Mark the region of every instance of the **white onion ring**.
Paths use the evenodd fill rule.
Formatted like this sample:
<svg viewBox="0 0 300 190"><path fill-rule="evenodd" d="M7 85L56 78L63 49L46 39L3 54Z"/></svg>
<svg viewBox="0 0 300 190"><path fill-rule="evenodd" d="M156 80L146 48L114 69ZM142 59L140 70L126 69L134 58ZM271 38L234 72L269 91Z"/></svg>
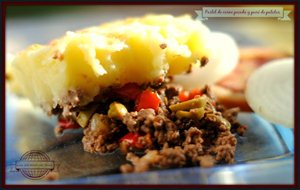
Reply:
<svg viewBox="0 0 300 190"><path fill-rule="evenodd" d="M261 67L252 74L248 80L245 93L246 99L251 108L259 115L271 122L283 125L286 127L293 128L294 126L294 60L291 58L286 58L269 62Z"/></svg>
<svg viewBox="0 0 300 190"><path fill-rule="evenodd" d="M190 74L185 74L174 76L174 83L178 83L182 85L186 89L188 90L196 88L200 88L207 84L209 85L214 83L218 81L233 71L237 64L238 64L239 54L238 46L232 37L227 34L219 32L212 32L209 40L207 41L210 43L212 50L212 54L207 65L202 68L194 68Z"/></svg>

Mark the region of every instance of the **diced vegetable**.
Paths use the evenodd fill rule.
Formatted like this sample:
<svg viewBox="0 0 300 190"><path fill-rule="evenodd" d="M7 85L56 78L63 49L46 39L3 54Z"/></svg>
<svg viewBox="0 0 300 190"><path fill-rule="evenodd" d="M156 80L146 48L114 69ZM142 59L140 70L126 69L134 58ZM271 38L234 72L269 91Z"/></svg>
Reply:
<svg viewBox="0 0 300 190"><path fill-rule="evenodd" d="M207 97L203 96L201 97L196 98L186 101L182 102L169 106L169 107L172 111L176 111L183 110L183 111L188 110L195 108L200 108L205 106L207 102Z"/></svg>
<svg viewBox="0 0 300 190"><path fill-rule="evenodd" d="M231 123L226 119L221 116L219 116L212 114L207 114L207 118L208 117L214 118L215 122L217 122L223 125L229 130L231 129Z"/></svg>
<svg viewBox="0 0 300 190"><path fill-rule="evenodd" d="M122 120L122 119L127 112L128 114L128 112L126 108L123 104L116 102L112 102L114 103L111 103L109 107L108 116L109 118Z"/></svg>
<svg viewBox="0 0 300 190"><path fill-rule="evenodd" d="M231 129L231 123L226 119L222 117L219 117L219 121L229 130Z"/></svg>
<svg viewBox="0 0 300 190"><path fill-rule="evenodd" d="M192 116L192 114L188 111L184 111L180 110L176 112L176 117L180 119L183 118L191 118Z"/></svg>
<svg viewBox="0 0 300 190"><path fill-rule="evenodd" d="M58 124L61 128L66 129L75 129L80 127L80 126L71 120L66 119L62 118L60 120L59 118Z"/></svg>
<svg viewBox="0 0 300 190"><path fill-rule="evenodd" d="M182 102L185 101L189 100L189 92L187 91L183 91L181 92L180 92L178 96L180 101Z"/></svg>
<svg viewBox="0 0 300 190"><path fill-rule="evenodd" d="M97 108L97 106L93 106L87 110L79 112L78 116L76 118L77 123L82 127L84 128L85 127L88 125L88 122L92 115L93 115Z"/></svg>
<svg viewBox="0 0 300 190"><path fill-rule="evenodd" d="M132 132L129 132L129 133L122 137L119 142L122 143L126 143L130 146L134 148L140 149L143 148L143 145L138 142L138 138L141 137L140 135Z"/></svg>
<svg viewBox="0 0 300 190"><path fill-rule="evenodd" d="M98 130L102 135L106 135L111 130L110 125L109 119L108 117L101 114L95 113L92 117L90 122L91 128L91 130Z"/></svg>
<svg viewBox="0 0 300 190"><path fill-rule="evenodd" d="M191 91L183 91L179 93L179 99L181 102L193 99L193 97L194 99L196 95L202 96L203 94L202 90L198 89L195 89Z"/></svg>
<svg viewBox="0 0 300 190"><path fill-rule="evenodd" d="M193 116L194 117L198 119L202 119L204 116L205 110L204 112L204 107L200 107L202 108L191 109L190 111Z"/></svg>
<svg viewBox="0 0 300 190"><path fill-rule="evenodd" d="M189 111L184 111L180 110L176 112L176 117L181 118L197 119L200 119L204 117L204 108L202 107L203 108L198 108L192 109Z"/></svg>
<svg viewBox="0 0 300 190"><path fill-rule="evenodd" d="M142 91L139 85L135 83L127 83L127 84L120 88L114 90L114 91L117 95L118 96L123 99L134 100L139 96Z"/></svg>
<svg viewBox="0 0 300 190"><path fill-rule="evenodd" d="M202 90L198 89L193 89L195 90L190 91L189 95L189 99L193 99L196 95L198 95L202 96L203 94Z"/></svg>
<svg viewBox="0 0 300 190"><path fill-rule="evenodd" d="M157 111L160 103L160 99L157 93L152 91L151 89L147 89L142 92L137 101L136 107L136 111L138 111L142 109L152 108L153 109L156 111Z"/></svg>

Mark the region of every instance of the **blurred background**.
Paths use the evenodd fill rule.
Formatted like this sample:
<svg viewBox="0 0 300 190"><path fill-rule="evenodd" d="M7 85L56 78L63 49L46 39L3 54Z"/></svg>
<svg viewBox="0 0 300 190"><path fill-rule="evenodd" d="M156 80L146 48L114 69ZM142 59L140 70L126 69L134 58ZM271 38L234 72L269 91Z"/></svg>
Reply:
<svg viewBox="0 0 300 190"><path fill-rule="evenodd" d="M8 6L6 13L6 50L11 53L15 53L25 48L29 45L35 43L46 44L53 39L64 35L66 31L72 31L94 25L98 25L105 22L132 16L141 16L150 13L164 13L176 15L189 14L196 18L195 10L201 10L202 5L115 5L69 6ZM281 5L279 7L284 7L284 10L289 10L293 11L289 15L292 21L281 21L276 18L210 18L204 22L212 30L225 32L231 34L237 41L240 46L249 46L253 45L266 46L285 51L290 54L293 54L294 40L294 8L290 5L285 6ZM259 6L270 7L270 5L261 5Z"/></svg>

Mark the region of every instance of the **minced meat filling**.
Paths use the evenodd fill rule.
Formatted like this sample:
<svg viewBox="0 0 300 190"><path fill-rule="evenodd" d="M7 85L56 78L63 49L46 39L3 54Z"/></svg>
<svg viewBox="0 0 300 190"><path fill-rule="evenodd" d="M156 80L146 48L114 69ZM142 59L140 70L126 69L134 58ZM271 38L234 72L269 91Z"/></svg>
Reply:
<svg viewBox="0 0 300 190"><path fill-rule="evenodd" d="M208 86L197 91L187 93L178 86L165 84L158 88L145 90L131 100L127 99L121 102L119 98L117 103L112 100L111 101L105 100L110 104L109 109L106 113L97 111L90 116L84 131L84 136L82 140L85 151L93 153L104 153L111 152L119 148L126 156L128 163L121 166L120 169L122 173L135 172L141 172L153 169L185 167L193 166L210 167L216 164L234 163L235 150L237 142L236 135L243 135L246 129L246 127L238 123L236 119L239 109L237 108L227 109L218 103L212 95Z"/></svg>

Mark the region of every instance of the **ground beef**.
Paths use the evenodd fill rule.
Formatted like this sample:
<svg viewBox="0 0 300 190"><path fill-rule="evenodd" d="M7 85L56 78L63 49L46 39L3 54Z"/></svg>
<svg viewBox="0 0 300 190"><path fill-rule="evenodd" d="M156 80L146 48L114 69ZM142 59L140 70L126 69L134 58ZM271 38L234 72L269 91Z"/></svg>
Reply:
<svg viewBox="0 0 300 190"><path fill-rule="evenodd" d="M89 128L88 127L85 131L84 129L84 136L82 140L82 142L84 146L84 150L88 152L94 153L98 152L103 153L110 152L114 150L119 146L118 143L119 142L114 142L108 143L107 140L107 136L103 135L98 131L94 131Z"/></svg>
<svg viewBox="0 0 300 190"><path fill-rule="evenodd" d="M152 109L144 109L138 112L136 111L127 113L124 117L123 120L123 122L127 127L130 132L134 132L138 133L142 132L147 133L151 132L148 126L151 125L153 120L155 116L155 111Z"/></svg>
<svg viewBox="0 0 300 190"><path fill-rule="evenodd" d="M165 88L161 88L161 89L165 89L165 93L164 91L166 97L168 98L166 99L171 99L175 96L178 96L180 91L182 90L182 87L179 85L166 85L166 87Z"/></svg>
<svg viewBox="0 0 300 190"><path fill-rule="evenodd" d="M158 166L161 168L168 168L181 167L185 165L186 163L186 157L184 153L184 151L180 146L176 146L173 148L163 148L159 153L159 159Z"/></svg>
<svg viewBox="0 0 300 190"><path fill-rule="evenodd" d="M223 117L227 119L231 124L232 125L231 130L233 133L237 133L239 135L243 136L247 129L247 126L243 125L240 124L237 120L238 112L241 110L238 108L232 108L228 109L224 108L225 107L221 105L220 104L219 109L221 109ZM220 108L221 107L223 108Z"/></svg>
<svg viewBox="0 0 300 190"><path fill-rule="evenodd" d="M197 128L196 127L192 127L187 130L185 130L185 138L186 136L185 140L182 145L197 144L202 144L203 142L202 136L202 132Z"/></svg>
<svg viewBox="0 0 300 190"><path fill-rule="evenodd" d="M235 130L235 131L238 135L243 136L247 130L248 127L244 125L235 125L237 126Z"/></svg>
<svg viewBox="0 0 300 190"><path fill-rule="evenodd" d="M214 157L211 155L203 155L205 156L200 156L198 157L199 161L199 165L202 167L210 167L214 166L216 161Z"/></svg>
<svg viewBox="0 0 300 190"><path fill-rule="evenodd" d="M160 87L153 88L158 92L161 99L160 107L156 111L150 108L137 111L130 111L124 115L121 120L117 120L109 119L111 130L105 134L97 129L93 129L90 125L84 130L84 137L82 141L86 151L91 152L99 152L103 153L113 151L118 148L125 154L128 163L121 166L120 169L123 173L138 172L142 172L154 169L195 166L210 167L216 164L234 163L234 158L237 141L236 135L243 135L247 127L240 124L237 121L238 108L227 109L218 103L211 92L209 87L205 86L201 91L208 98L204 108L204 114L201 119L185 118L177 118L176 113L171 111L168 106L179 103L178 95L182 89L178 86L173 86L169 84L164 84ZM122 141L120 144L120 139L127 133L136 134L138 148L134 147L132 141ZM108 117L104 115L100 117Z"/></svg>
<svg viewBox="0 0 300 190"><path fill-rule="evenodd" d="M141 158L137 156L133 153L128 153L126 157L127 160L131 161L132 165L130 164L126 164L121 166L120 169L123 173L136 172L143 172L148 170L158 164L161 160L161 155L160 157L157 150L149 150L151 151L147 151L145 155L142 157Z"/></svg>
<svg viewBox="0 0 300 190"><path fill-rule="evenodd" d="M100 127L95 127L91 126L91 124L85 129L84 130L84 136L82 140L83 146L85 151L93 153L98 152L102 153L111 152L115 150L115 149L119 147L119 143L117 139L121 137L121 135L125 133L124 131L126 131L122 126L121 124L116 122L116 121L110 119L105 115L100 114L102 115L100 116L106 119L107 119L110 130L109 128L108 132L104 132Z"/></svg>

